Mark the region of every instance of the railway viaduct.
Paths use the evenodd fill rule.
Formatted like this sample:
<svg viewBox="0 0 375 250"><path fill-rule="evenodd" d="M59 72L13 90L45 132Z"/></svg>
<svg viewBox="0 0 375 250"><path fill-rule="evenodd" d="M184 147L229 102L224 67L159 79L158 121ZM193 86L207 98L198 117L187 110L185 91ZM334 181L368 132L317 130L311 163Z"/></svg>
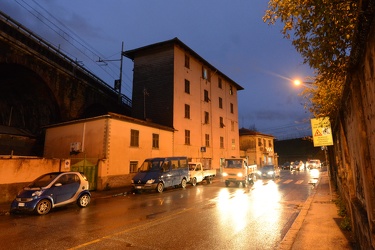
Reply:
<svg viewBox="0 0 375 250"><path fill-rule="evenodd" d="M113 88L69 58L54 47L0 11L0 155L16 154L21 155L41 155L43 143L43 127L53 124L71 120L101 115L110 111L130 116L131 106L131 100Z"/></svg>

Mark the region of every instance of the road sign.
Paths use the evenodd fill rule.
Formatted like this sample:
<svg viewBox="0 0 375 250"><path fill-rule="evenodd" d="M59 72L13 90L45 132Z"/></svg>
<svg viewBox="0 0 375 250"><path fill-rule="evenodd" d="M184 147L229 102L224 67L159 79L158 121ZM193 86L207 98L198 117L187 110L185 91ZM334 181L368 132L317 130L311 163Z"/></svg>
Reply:
<svg viewBox="0 0 375 250"><path fill-rule="evenodd" d="M333 145L332 131L331 128L329 117L323 117L321 118L317 118L311 119L312 134L313 136L314 147L329 146Z"/></svg>

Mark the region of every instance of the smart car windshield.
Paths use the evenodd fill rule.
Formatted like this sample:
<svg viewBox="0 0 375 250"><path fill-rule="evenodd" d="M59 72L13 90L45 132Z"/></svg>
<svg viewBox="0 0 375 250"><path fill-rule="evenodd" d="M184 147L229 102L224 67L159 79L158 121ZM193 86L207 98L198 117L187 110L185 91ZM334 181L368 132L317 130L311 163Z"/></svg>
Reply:
<svg viewBox="0 0 375 250"><path fill-rule="evenodd" d="M40 188L48 186L60 173L48 173L50 174L46 174L39 177L27 186L29 188Z"/></svg>

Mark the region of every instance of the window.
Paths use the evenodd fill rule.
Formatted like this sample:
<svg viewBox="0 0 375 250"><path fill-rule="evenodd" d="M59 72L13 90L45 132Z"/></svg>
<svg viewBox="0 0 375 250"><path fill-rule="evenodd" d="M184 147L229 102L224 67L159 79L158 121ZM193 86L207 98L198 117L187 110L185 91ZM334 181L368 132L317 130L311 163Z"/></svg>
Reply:
<svg viewBox="0 0 375 250"><path fill-rule="evenodd" d="M234 107L233 103L230 103L230 112L233 113L234 113Z"/></svg>
<svg viewBox="0 0 375 250"><path fill-rule="evenodd" d="M220 148L224 148L224 137L220 137Z"/></svg>
<svg viewBox="0 0 375 250"><path fill-rule="evenodd" d="M222 88L222 79L220 78L218 78L218 86L221 90Z"/></svg>
<svg viewBox="0 0 375 250"><path fill-rule="evenodd" d="M131 130L131 137L130 146L135 147L139 147L139 131L137 130Z"/></svg>
<svg viewBox="0 0 375 250"><path fill-rule="evenodd" d="M190 94L190 81L185 79L185 93Z"/></svg>
<svg viewBox="0 0 375 250"><path fill-rule="evenodd" d="M234 131L234 121L231 121L231 131Z"/></svg>
<svg viewBox="0 0 375 250"><path fill-rule="evenodd" d="M206 112L205 110L204 115L204 124L209 124L209 112Z"/></svg>
<svg viewBox="0 0 375 250"><path fill-rule="evenodd" d="M272 143L270 139L269 142L269 147L272 147Z"/></svg>
<svg viewBox="0 0 375 250"><path fill-rule="evenodd" d="M186 145L190 145L190 130L185 130L185 143Z"/></svg>
<svg viewBox="0 0 375 250"><path fill-rule="evenodd" d="M220 117L220 128L224 128L225 126L223 122L223 117Z"/></svg>
<svg viewBox="0 0 375 250"><path fill-rule="evenodd" d="M134 173L138 171L138 161L130 161L130 168L129 166L130 173Z"/></svg>
<svg viewBox="0 0 375 250"><path fill-rule="evenodd" d="M221 97L219 97L219 108L221 108L222 110L223 106L223 101Z"/></svg>
<svg viewBox="0 0 375 250"><path fill-rule="evenodd" d="M233 90L232 86L230 86L229 93L231 95L233 95Z"/></svg>
<svg viewBox="0 0 375 250"><path fill-rule="evenodd" d="M205 134L205 146L208 147L210 146L210 138L209 134Z"/></svg>
<svg viewBox="0 0 375 250"><path fill-rule="evenodd" d="M232 139L232 150L235 150L235 139Z"/></svg>
<svg viewBox="0 0 375 250"><path fill-rule="evenodd" d="M187 55L185 55L185 66L186 68L190 68L190 57Z"/></svg>
<svg viewBox="0 0 375 250"><path fill-rule="evenodd" d="M204 100L205 102L209 102L210 101L208 93L208 90L204 90Z"/></svg>
<svg viewBox="0 0 375 250"><path fill-rule="evenodd" d="M159 148L159 134L152 134L152 148L157 149Z"/></svg>
<svg viewBox="0 0 375 250"><path fill-rule="evenodd" d="M262 142L261 138L258 138L258 146L262 146Z"/></svg>
<svg viewBox="0 0 375 250"><path fill-rule="evenodd" d="M190 118L190 105L186 104L185 105L185 118L191 119Z"/></svg>
<svg viewBox="0 0 375 250"><path fill-rule="evenodd" d="M211 75L210 72L206 67L202 67L202 78L208 81L212 80L211 79Z"/></svg>

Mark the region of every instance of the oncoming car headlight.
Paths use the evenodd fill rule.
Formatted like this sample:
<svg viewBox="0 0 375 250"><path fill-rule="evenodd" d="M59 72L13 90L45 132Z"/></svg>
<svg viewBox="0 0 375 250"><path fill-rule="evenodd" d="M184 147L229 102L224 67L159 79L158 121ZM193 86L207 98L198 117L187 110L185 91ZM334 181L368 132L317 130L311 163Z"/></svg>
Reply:
<svg viewBox="0 0 375 250"><path fill-rule="evenodd" d="M238 173L237 175L238 177L242 177L243 175L243 173Z"/></svg>
<svg viewBox="0 0 375 250"><path fill-rule="evenodd" d="M150 184L154 183L155 180L154 179L150 179L145 183Z"/></svg>
<svg viewBox="0 0 375 250"><path fill-rule="evenodd" d="M257 174L260 175L263 173L261 171L257 171Z"/></svg>
<svg viewBox="0 0 375 250"><path fill-rule="evenodd" d="M271 175L275 174L274 173L274 171L270 171L266 174Z"/></svg>
<svg viewBox="0 0 375 250"><path fill-rule="evenodd" d="M228 175L225 171L223 174L224 177L228 176Z"/></svg>

